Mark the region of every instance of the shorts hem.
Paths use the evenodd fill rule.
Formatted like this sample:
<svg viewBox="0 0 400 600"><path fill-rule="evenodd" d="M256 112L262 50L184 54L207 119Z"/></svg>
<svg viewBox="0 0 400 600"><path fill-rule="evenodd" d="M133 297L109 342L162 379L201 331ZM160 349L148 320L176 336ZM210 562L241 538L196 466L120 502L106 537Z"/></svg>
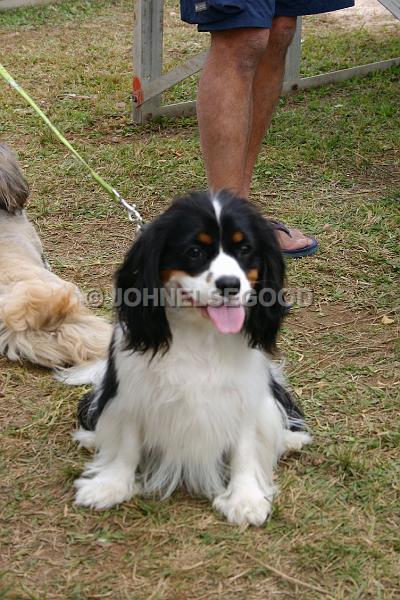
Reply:
<svg viewBox="0 0 400 600"><path fill-rule="evenodd" d="M213 32L229 30L233 29L252 28L271 29L272 25L272 18L267 20L263 21L259 19L244 19L241 17L236 20L232 19L227 20L227 19L212 23L199 24L197 28L199 32Z"/></svg>
<svg viewBox="0 0 400 600"><path fill-rule="evenodd" d="M347 2L338 2L336 6L331 4L327 10L316 9L307 11L303 9L295 9L291 10L287 9L276 10L274 16L308 16L312 15L325 14L339 10L354 7L355 3L354 0L350 0Z"/></svg>

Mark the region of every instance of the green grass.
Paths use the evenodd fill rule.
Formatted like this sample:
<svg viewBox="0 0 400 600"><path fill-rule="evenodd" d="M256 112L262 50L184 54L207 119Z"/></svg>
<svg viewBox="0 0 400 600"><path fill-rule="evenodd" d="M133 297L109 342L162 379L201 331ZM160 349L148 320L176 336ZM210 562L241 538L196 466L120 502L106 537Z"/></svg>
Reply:
<svg viewBox="0 0 400 600"><path fill-rule="evenodd" d="M57 385L47 371L0 360L0 410L3 429L1 475L4 493L0 547L4 586L0 598L90 600L99 598L180 600L205 598L341 600L391 600L399 596L398 395L400 352L397 313L398 304L400 199L398 106L399 68L283 98L262 149L254 180L253 199L262 211L317 235L322 251L312 259L288 264L289 285L313 290L313 306L295 308L285 325L280 346L286 357L288 371L315 434L315 443L302 453L283 460L277 472L280 491L271 521L263 528L238 531L214 514L207 501L178 493L166 501L138 499L101 514L74 507L72 483L88 457L73 445L69 435L75 424L75 408L82 391ZM62 2L54 5L0 13L1 61L40 104L87 160L128 199L136 202L146 219L160 213L174 194L206 185L195 119L165 120L139 128L130 119L132 2L125 0L114 2ZM81 285L85 292L100 288L108 299L100 311L110 313L112 274L134 235L123 211L106 196L11 89L0 83L0 137L17 149L33 190L29 212L38 228L54 271ZM306 20L303 71L307 75L400 54L396 27L344 30L314 18ZM207 37L179 24L175 2L167 2L166 64L171 66L207 44ZM167 94L170 100L195 97L195 81L188 81Z"/></svg>
<svg viewBox="0 0 400 600"><path fill-rule="evenodd" d="M121 0L65 0L43 5L23 7L17 9L0 11L0 25L3 30L19 28L33 28L51 23L51 25L62 25L69 21L81 20L92 16L98 14L99 10L105 7L110 7L121 4Z"/></svg>
<svg viewBox="0 0 400 600"><path fill-rule="evenodd" d="M353 67L359 65L396 57L400 55L400 39L396 32L390 29L382 35L382 30L375 31L368 29L352 30L350 36L348 31L330 31L325 28L321 27L318 32L313 32L308 35L307 28L302 47L302 76L309 76L329 71Z"/></svg>

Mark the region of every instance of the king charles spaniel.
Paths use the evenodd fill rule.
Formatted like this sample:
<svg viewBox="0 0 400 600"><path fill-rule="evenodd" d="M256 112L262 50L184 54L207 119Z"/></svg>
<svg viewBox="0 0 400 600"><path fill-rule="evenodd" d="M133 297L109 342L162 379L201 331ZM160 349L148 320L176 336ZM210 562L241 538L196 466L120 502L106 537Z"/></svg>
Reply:
<svg viewBox="0 0 400 600"><path fill-rule="evenodd" d="M73 369L62 376L67 383L95 382L94 390L83 397L79 405L78 415L81 428L74 436L83 446L95 449L95 456L76 483L76 504L103 510L128 500L138 494L158 494L167 498L180 484L192 493L206 496L230 522L240 525L261 525L270 514L275 490L273 472L278 459L286 451L297 450L310 441L301 412L294 402L279 369L271 358L286 306L281 296L284 280L284 262L272 227L249 202L222 191L215 195L198 192L175 200L167 210L147 226L127 254L116 276L116 321L108 359L85 369Z"/></svg>

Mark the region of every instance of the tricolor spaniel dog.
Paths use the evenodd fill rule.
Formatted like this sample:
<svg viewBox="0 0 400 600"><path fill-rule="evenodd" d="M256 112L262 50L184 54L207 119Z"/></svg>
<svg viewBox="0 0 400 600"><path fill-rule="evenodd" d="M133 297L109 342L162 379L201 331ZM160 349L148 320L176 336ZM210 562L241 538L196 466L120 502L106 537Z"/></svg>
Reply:
<svg viewBox="0 0 400 600"><path fill-rule="evenodd" d="M230 522L240 525L261 525L269 516L275 491L273 472L278 459L284 452L300 448L311 439L305 428L301 411L295 405L283 379L271 358L285 309L280 296L284 278L284 263L272 227L250 203L225 192L214 195L198 192L178 199L146 228L131 248L116 276L116 323L107 363L95 365L91 371L74 370L65 380L75 383L98 379L95 389L81 400L78 413L81 429L74 436L83 446L96 449L95 456L76 483L76 504L103 510L128 500L137 494L160 494L165 498L181 485L193 493L206 496Z"/></svg>
<svg viewBox="0 0 400 600"><path fill-rule="evenodd" d="M28 185L19 166L16 156L8 146L0 143L0 353L14 361L26 359L35 364L47 367L56 367L79 364L106 357L112 331L111 325L101 318L91 313L84 303L82 294L74 284L63 280L49 270L47 263L44 259L42 245L34 227L29 221L25 211L29 193Z"/></svg>

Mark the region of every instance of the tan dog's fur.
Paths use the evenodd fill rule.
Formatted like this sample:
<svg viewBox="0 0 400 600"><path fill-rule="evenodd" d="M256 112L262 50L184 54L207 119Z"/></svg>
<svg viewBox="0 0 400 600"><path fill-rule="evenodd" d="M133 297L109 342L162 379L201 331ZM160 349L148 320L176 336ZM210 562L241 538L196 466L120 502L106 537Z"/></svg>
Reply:
<svg viewBox="0 0 400 600"><path fill-rule="evenodd" d="M21 172L15 154L5 145L0 143L0 353L12 360L26 359L36 364L48 367L56 367L81 363L102 358L106 355L111 335L111 325L93 314L85 307L81 293L75 285L60 278L45 267L41 242L34 228L27 218L24 208L29 192L28 186Z"/></svg>

